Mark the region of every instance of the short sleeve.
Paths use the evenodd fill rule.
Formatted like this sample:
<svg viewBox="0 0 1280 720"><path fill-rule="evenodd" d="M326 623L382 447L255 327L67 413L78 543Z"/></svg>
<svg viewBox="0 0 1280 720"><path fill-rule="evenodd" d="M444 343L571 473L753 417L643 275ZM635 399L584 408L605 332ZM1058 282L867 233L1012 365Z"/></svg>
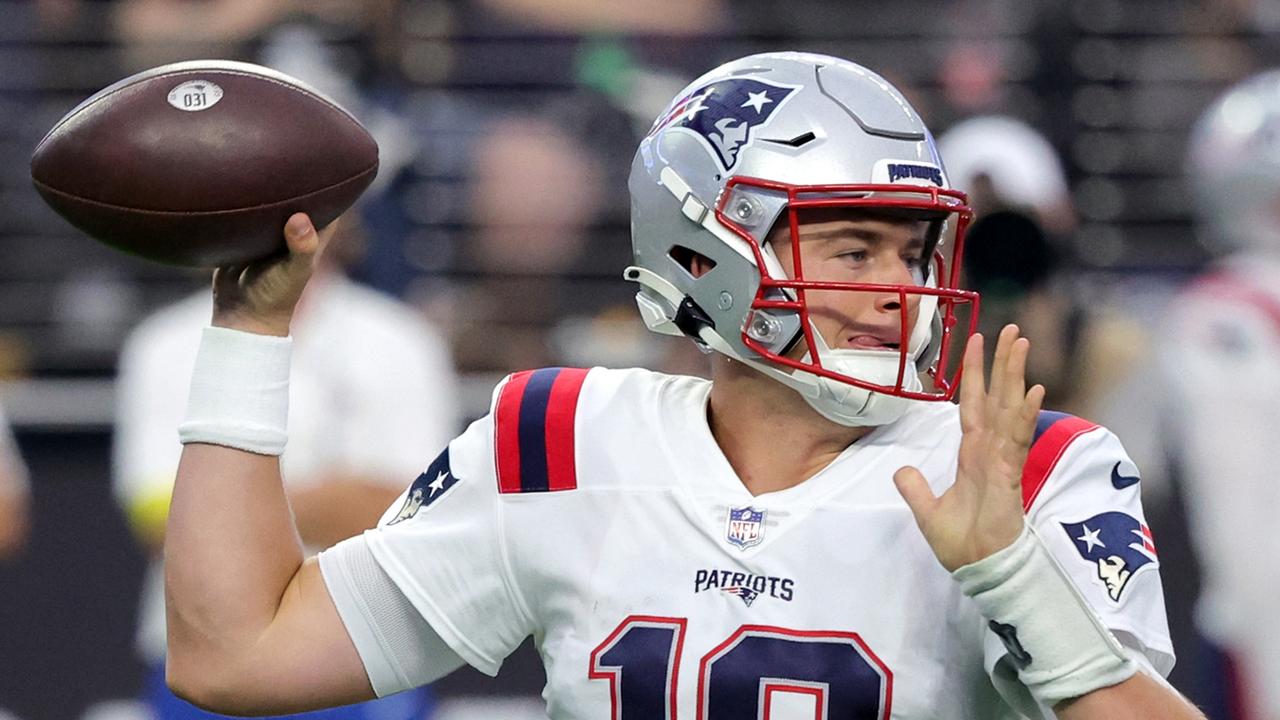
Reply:
<svg viewBox="0 0 1280 720"><path fill-rule="evenodd" d="M363 535L374 558L413 606L456 654L481 671L494 676L505 658L534 630L530 615L515 586L508 559L494 465L493 422L488 415L472 424L464 434L455 439L385 514L378 527Z"/></svg>
<svg viewBox="0 0 1280 720"><path fill-rule="evenodd" d="M445 642L413 606L371 555L365 537L357 536L343 541L319 554L318 561L329 594L349 636L356 648L375 694L383 697L432 682L467 664Z"/></svg>
<svg viewBox="0 0 1280 720"><path fill-rule="evenodd" d="M1139 473L1116 436L1107 429L1081 419L1056 413L1043 413L1023 478L1024 509L1030 522L1053 557L1104 624L1127 647L1141 653L1161 676L1168 676L1175 659L1168 629L1155 540L1146 523L1141 501ZM990 672L1007 651L995 635L989 632L985 644L986 667Z"/></svg>

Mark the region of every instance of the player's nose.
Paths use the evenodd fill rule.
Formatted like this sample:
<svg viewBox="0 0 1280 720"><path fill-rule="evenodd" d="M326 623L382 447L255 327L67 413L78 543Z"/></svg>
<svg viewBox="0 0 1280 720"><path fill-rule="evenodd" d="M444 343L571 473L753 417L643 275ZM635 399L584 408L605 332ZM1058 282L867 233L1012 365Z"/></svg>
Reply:
<svg viewBox="0 0 1280 720"><path fill-rule="evenodd" d="M886 264L871 282L887 286L910 287L917 284L911 268L907 262L902 259ZM905 300L907 308L914 308L919 301L919 296L914 293L897 290L886 289L875 293L874 304L875 309L880 313L901 312Z"/></svg>

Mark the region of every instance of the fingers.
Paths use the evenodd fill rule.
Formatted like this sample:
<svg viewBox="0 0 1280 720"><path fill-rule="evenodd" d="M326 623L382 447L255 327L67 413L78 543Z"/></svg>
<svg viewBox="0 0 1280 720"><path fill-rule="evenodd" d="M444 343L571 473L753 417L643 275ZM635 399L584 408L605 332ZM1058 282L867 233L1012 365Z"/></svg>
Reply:
<svg viewBox="0 0 1280 720"><path fill-rule="evenodd" d="M985 404L985 385L983 353L983 336L979 333L974 333L969 339L963 358L960 391L960 413L962 430L967 431L981 425Z"/></svg>
<svg viewBox="0 0 1280 720"><path fill-rule="evenodd" d="M1033 431L1044 389L1040 388L1035 399L1026 390L1025 372L1030 349L1030 341L1021 337L1019 327L1010 323L1001 330L991 368L989 387L984 388L982 382L984 368L981 336L977 334L971 337L965 352L960 397L960 416L962 430L967 433L983 430L992 430L1002 437L1021 437L1029 422ZM1023 417L1026 412L1032 412L1030 421ZM1034 404L1034 410L1027 409Z"/></svg>
<svg viewBox="0 0 1280 720"><path fill-rule="evenodd" d="M910 466L905 466L896 471L893 477L896 488L913 513L918 525L922 528L926 526L938 501L934 495L925 478L918 469Z"/></svg>
<svg viewBox="0 0 1280 720"><path fill-rule="evenodd" d="M284 236L290 253L307 255L312 254L317 250L319 243L319 237L309 217L304 213L294 213L288 220L284 229Z"/></svg>
<svg viewBox="0 0 1280 720"><path fill-rule="evenodd" d="M1004 375L1004 385L1000 400L1003 407L1016 409L1026 396L1025 370L1031 342L1025 338L1017 338L1012 344L1010 348Z"/></svg>
<svg viewBox="0 0 1280 720"><path fill-rule="evenodd" d="M999 335L991 370L988 392L988 402L997 407L1003 402L1007 380L1008 365L1012 351L1012 346L1018 338L1020 333L1019 327L1011 323L1003 327Z"/></svg>
<svg viewBox="0 0 1280 720"><path fill-rule="evenodd" d="M306 214L296 212L287 219L282 232L288 252L274 254L246 264L230 265L216 269L213 282L215 324L268 334L287 335L293 312L314 269L317 254L322 248L330 230L318 232Z"/></svg>
<svg viewBox="0 0 1280 720"><path fill-rule="evenodd" d="M1046 392L1044 385L1037 384L1028 391L1021 406L1018 421L1010 434L1021 448L1029 448L1033 439L1036 425Z"/></svg>
<svg viewBox="0 0 1280 720"><path fill-rule="evenodd" d="M241 278L246 268L243 264L218 267L214 272L213 279L213 290L216 297L228 298L236 295L240 284Z"/></svg>

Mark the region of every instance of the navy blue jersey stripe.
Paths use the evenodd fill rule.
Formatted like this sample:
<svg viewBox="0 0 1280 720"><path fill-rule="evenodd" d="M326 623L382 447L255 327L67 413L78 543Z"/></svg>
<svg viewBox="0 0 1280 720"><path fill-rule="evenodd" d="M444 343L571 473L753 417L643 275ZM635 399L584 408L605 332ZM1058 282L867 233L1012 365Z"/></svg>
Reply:
<svg viewBox="0 0 1280 720"><path fill-rule="evenodd" d="M1069 414L1055 411L1040 411L1031 443L1032 447L1048 429L1059 421L1073 416Z"/></svg>
<svg viewBox="0 0 1280 720"><path fill-rule="evenodd" d="M562 368L543 368L532 373L522 397L519 424L520 474L521 492L546 492L550 487L547 464L546 427L546 415L552 387Z"/></svg>

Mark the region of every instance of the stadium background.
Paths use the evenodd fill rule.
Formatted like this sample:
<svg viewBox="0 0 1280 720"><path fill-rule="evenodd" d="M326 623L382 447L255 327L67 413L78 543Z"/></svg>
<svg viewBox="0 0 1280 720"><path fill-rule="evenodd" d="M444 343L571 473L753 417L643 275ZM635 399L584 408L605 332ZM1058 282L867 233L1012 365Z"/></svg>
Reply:
<svg viewBox="0 0 1280 720"><path fill-rule="evenodd" d="M0 391L33 477L34 529L25 554L0 568L0 703L21 718L76 718L96 702L133 695L142 671L132 655L134 605L144 562L109 491L115 356L126 333L147 313L196 289L206 278L119 255L80 236L43 205L30 186L27 160L42 134L77 101L125 75L165 61L214 56L323 69L351 108L382 135L384 168L364 206L363 252L352 265L357 278L411 302L449 334L464 383L464 406L472 416L482 411L493 383L504 371L555 362L688 366L689 357L642 334L619 271L628 259L625 177L634 145L667 98L702 70L747 52L799 48L847 57L876 69L903 88L937 135L971 115L1004 114L1024 120L1049 139L1064 163L1077 222L1053 240L1064 259L1054 286L1085 307L1104 307L1141 328L1158 316L1162 299L1208 257L1193 237L1182 163L1187 130L1211 98L1231 83L1280 60L1280 11L1269 1L1174 2L1170 0L898 0L733 0L467 0L270 2L263 0L18 0L0 2ZM1182 545L1176 498L1151 518L1165 558L1165 581L1175 626L1185 623L1194 589L1176 567ZM526 652L498 682L465 673L444 682L442 694L537 694L542 678ZM217 29L180 20L193 6L238 20ZM1182 688L1194 687L1193 668L1180 667L1174 678Z"/></svg>

